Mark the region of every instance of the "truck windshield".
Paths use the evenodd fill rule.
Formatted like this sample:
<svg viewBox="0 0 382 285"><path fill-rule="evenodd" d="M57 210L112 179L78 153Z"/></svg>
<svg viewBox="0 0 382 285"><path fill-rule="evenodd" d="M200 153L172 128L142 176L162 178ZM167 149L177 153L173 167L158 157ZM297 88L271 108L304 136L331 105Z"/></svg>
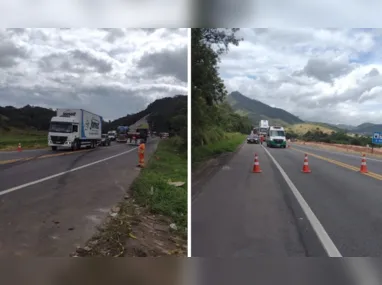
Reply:
<svg viewBox="0 0 382 285"><path fill-rule="evenodd" d="M262 133L266 133L268 129L266 128L261 128L258 130Z"/></svg>
<svg viewBox="0 0 382 285"><path fill-rule="evenodd" d="M280 130L271 130L270 132L270 136L279 136L283 137L285 136L285 132Z"/></svg>
<svg viewBox="0 0 382 285"><path fill-rule="evenodd" d="M72 125L71 123L61 122L51 122L49 130L49 132L66 133L72 133Z"/></svg>

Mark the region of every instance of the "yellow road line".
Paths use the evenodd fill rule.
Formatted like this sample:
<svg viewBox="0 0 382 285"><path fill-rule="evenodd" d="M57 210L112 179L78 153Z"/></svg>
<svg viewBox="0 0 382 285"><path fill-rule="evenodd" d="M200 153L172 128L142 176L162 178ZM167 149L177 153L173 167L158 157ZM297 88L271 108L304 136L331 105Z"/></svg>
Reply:
<svg viewBox="0 0 382 285"><path fill-rule="evenodd" d="M5 164L13 163L24 159L25 158L20 158L18 159L14 159L8 160L0 161L0 165Z"/></svg>
<svg viewBox="0 0 382 285"><path fill-rule="evenodd" d="M293 150L308 154L310 156L323 160L350 170L355 171L367 176L374 178L378 180L382 180L382 175L373 172L363 173L359 172L360 170L360 168L354 166L335 160L331 159L312 153L291 147ZM360 164L361 162L361 155L360 157Z"/></svg>
<svg viewBox="0 0 382 285"><path fill-rule="evenodd" d="M8 164L20 161L26 161L34 159L40 159L52 157L56 157L61 156L68 155L76 153L86 152L91 150L92 149L88 149L84 150L76 151L57 153L53 154L49 154L37 157L30 157L14 159L8 160L0 161L0 165Z"/></svg>

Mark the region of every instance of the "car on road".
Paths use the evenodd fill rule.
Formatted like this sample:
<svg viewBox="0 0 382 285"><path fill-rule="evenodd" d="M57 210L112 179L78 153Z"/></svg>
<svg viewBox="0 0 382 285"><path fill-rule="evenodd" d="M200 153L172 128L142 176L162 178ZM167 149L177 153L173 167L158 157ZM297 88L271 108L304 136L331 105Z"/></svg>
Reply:
<svg viewBox="0 0 382 285"><path fill-rule="evenodd" d="M109 138L108 134L102 134L100 144L102 146L110 146L111 144L111 140Z"/></svg>
<svg viewBox="0 0 382 285"><path fill-rule="evenodd" d="M259 144L259 136L256 134L252 134L248 136L247 139L247 143L250 144L250 143Z"/></svg>

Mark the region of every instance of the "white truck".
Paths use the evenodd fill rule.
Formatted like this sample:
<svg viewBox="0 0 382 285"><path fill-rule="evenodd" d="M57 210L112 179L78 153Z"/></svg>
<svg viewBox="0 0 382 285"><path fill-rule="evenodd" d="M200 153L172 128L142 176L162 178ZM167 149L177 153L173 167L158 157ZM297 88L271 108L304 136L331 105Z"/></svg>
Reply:
<svg viewBox="0 0 382 285"><path fill-rule="evenodd" d="M269 126L268 120L260 120L259 124L258 133L262 141L265 140L268 130Z"/></svg>
<svg viewBox="0 0 382 285"><path fill-rule="evenodd" d="M113 130L114 131L109 131L108 133L108 137L111 141L115 141L117 137L117 132Z"/></svg>
<svg viewBox="0 0 382 285"><path fill-rule="evenodd" d="M58 147L63 148L68 148L74 150L80 149L83 145L89 148L95 148L101 140L102 130L102 117L82 109L57 109L56 116L51 119L48 137L48 144L54 152Z"/></svg>
<svg viewBox="0 0 382 285"><path fill-rule="evenodd" d="M287 144L286 140L286 136L284 128L280 126L270 126L267 134L266 141L267 147L275 147L286 148Z"/></svg>

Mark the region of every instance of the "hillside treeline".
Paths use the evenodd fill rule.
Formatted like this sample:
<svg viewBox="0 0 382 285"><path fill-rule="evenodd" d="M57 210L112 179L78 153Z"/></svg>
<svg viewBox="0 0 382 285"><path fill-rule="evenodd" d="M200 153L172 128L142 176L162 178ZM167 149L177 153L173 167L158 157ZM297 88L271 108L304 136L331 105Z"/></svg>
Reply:
<svg viewBox="0 0 382 285"><path fill-rule="evenodd" d="M104 133L121 125L131 125L145 116L149 115L148 121L153 131L162 132L168 132L173 136L180 136L183 145L187 146L187 96L183 95L175 95L177 96L159 99L148 105L146 109L140 112L134 114L130 114L116 120L107 122L103 122L103 131ZM12 128L23 129L27 130L31 129L35 130L48 131L51 118L56 115L55 110L27 105L21 108L17 108L10 106L4 107L0 107L0 130L8 131Z"/></svg>
<svg viewBox="0 0 382 285"><path fill-rule="evenodd" d="M147 120L152 130L158 132L168 132L172 136L180 136L185 143L187 143L187 96L183 95L177 95L173 97L167 97L159 99L148 105L148 107L144 110L135 114L130 114L111 122L104 123L104 131L113 130L122 125L128 126L133 124L140 119L150 114Z"/></svg>
<svg viewBox="0 0 382 285"><path fill-rule="evenodd" d="M198 28L192 30L192 83L192 146L199 146L215 142L223 139L226 132L236 132L249 133L251 129L251 122L248 117L241 116L234 111L226 101L227 95L227 91L223 81L220 77L218 71L218 64L222 54L228 52L228 48L229 44L238 45L241 40L235 36L238 29L222 29Z"/></svg>
<svg viewBox="0 0 382 285"><path fill-rule="evenodd" d="M330 133L325 133L318 128L315 130L311 130L302 135L299 135L291 131L286 132L286 137L289 139L298 139L309 142L319 142L328 143L345 144L358 146L362 146L371 145L372 143L371 137L365 136L360 136L356 133L353 137L349 135L345 132L340 131L336 132L334 131Z"/></svg>

